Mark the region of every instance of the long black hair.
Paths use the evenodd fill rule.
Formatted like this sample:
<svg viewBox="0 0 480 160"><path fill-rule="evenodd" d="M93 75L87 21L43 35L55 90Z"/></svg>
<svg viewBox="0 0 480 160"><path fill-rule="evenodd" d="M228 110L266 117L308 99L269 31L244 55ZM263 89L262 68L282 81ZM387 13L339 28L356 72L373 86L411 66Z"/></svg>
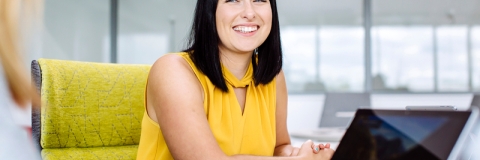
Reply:
<svg viewBox="0 0 480 160"><path fill-rule="evenodd" d="M216 11L218 0L198 0L196 6L194 17L191 30L188 41L187 48L184 52L188 52L190 57L198 69L209 78L212 83L223 91L228 93L228 89L222 71L218 46L220 42L216 26ZM266 40L258 47L257 52L252 55L252 60L255 85L270 83L281 70L282 66L282 54L280 36L280 29L276 4L276 0L270 0L270 3L272 11L272 25L270 33Z"/></svg>

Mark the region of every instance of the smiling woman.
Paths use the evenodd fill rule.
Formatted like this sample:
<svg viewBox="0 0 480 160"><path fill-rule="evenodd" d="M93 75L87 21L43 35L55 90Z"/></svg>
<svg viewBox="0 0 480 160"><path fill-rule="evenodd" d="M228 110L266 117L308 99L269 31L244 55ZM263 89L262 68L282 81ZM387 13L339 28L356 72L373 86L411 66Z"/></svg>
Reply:
<svg viewBox="0 0 480 160"><path fill-rule="evenodd" d="M284 75L282 71L282 56L278 16L275 0L198 0L196 8L188 46L184 52L165 55L158 59L151 68L146 89L146 111L142 123L142 130L137 159L293 159L329 159L334 152L328 146L314 145L310 140L303 144L301 148L295 148L290 145L290 140L286 125L287 99L287 93Z"/></svg>
<svg viewBox="0 0 480 160"><path fill-rule="evenodd" d="M225 2L220 2L217 7L216 18L217 30L221 42L219 46L221 53L229 51L232 52L249 52L249 53L264 42L268 36L272 28L272 9L267 1L256 1L252 2L248 1L244 1L234 2L229 1Z"/></svg>

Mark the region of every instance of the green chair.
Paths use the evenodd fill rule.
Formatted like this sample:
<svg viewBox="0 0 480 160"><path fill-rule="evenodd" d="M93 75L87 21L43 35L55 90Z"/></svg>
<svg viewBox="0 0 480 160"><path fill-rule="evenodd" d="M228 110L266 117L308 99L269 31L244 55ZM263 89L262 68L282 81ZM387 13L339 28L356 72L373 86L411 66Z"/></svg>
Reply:
<svg viewBox="0 0 480 160"><path fill-rule="evenodd" d="M32 62L32 76L41 95L42 107L33 107L32 114L32 133L34 142L38 145L43 159L135 159L141 131L141 123L144 112L144 96L146 82L150 66L144 65L113 64L44 59Z"/></svg>

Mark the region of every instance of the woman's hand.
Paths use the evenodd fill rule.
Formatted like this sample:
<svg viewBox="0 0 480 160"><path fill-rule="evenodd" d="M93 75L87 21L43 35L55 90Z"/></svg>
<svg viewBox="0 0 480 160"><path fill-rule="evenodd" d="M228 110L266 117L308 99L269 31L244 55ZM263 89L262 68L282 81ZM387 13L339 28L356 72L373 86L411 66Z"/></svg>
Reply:
<svg viewBox="0 0 480 160"><path fill-rule="evenodd" d="M315 144L312 142L311 148L314 154L318 153L322 150L326 149L330 149L330 145L329 143L323 144ZM298 155L300 148L294 147L289 148L291 149L284 149L283 152L284 152L283 156L298 156Z"/></svg>
<svg viewBox="0 0 480 160"><path fill-rule="evenodd" d="M312 144L312 145L311 147L314 153L318 153L321 151L319 150L330 149L330 143L326 143L325 145L323 144L316 144L318 145Z"/></svg>
<svg viewBox="0 0 480 160"><path fill-rule="evenodd" d="M330 144L328 143L324 145L325 144L316 144L312 143L311 148L313 152L314 154L315 152L315 154L320 152L320 150L326 149L330 149ZM300 148L296 147L290 147L290 149L285 149L284 148L283 153L284 151L283 156L298 156L298 151L299 153Z"/></svg>
<svg viewBox="0 0 480 160"><path fill-rule="evenodd" d="M309 140L302 144L302 145L298 152L298 156L302 159L310 160L311 159L322 159L329 160L333 156L334 150L333 150L329 148L331 146L328 144L326 145L321 144L323 147L323 149L319 149L321 148L320 145L317 145L318 149L318 151L316 151L313 148L314 152L312 152L312 147L314 147L315 146L311 140ZM326 146L328 145L328 149Z"/></svg>

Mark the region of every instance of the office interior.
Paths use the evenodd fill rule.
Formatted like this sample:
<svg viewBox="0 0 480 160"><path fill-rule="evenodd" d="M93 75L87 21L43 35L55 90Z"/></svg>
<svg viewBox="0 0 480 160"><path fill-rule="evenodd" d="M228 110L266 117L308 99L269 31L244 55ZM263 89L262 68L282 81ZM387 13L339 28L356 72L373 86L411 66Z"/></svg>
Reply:
<svg viewBox="0 0 480 160"><path fill-rule="evenodd" d="M476 0L300 0L291 1L280 0L278 6L284 62L283 69L285 73L289 95L287 124L289 130L313 129L319 127L326 93L370 93L371 109L403 109L409 105L454 105L460 110L469 110L474 95L480 93L480 1ZM184 50L191 23L196 0L145 0L141 1L121 0L44 0L43 24L35 33L34 39L40 42L32 46L25 57L25 65L30 67L30 61L41 58L108 63L133 64L152 64L159 56ZM19 111L15 113L20 121L26 125L31 125L30 113Z"/></svg>

